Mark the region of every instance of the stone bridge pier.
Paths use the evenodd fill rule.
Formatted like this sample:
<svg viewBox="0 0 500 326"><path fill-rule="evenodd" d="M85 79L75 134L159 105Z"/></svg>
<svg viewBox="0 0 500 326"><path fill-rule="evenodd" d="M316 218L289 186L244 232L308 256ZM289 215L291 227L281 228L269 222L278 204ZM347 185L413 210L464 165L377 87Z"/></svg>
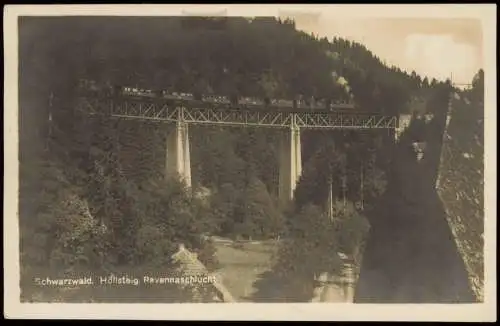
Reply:
<svg viewBox="0 0 500 326"><path fill-rule="evenodd" d="M281 131L279 138L279 189L278 194L281 205L287 205L293 200L296 187L302 172L301 141L301 129L293 121L289 128ZM167 135L166 148L166 176L170 177L179 176L190 189L192 185L190 154L190 147L188 122L179 119L176 123L174 129ZM397 137L407 128L411 119L411 115L405 115L400 117L399 126L395 133Z"/></svg>
<svg viewBox="0 0 500 326"><path fill-rule="evenodd" d="M190 148L188 126L187 122L177 121L174 129L167 135L166 154L166 177L179 177L190 189L192 185L191 177L190 154Z"/></svg>
<svg viewBox="0 0 500 326"><path fill-rule="evenodd" d="M279 156L279 199L282 205L288 204L293 198L295 189L301 175L302 170L301 145L300 128L292 124L291 128L281 133L280 137Z"/></svg>
<svg viewBox="0 0 500 326"><path fill-rule="evenodd" d="M302 171L301 144L300 130L298 126L294 126L282 132L279 138L279 194L280 202L285 205L293 200L294 192ZM177 121L174 130L170 131L167 136L166 147L166 177L180 177L189 188L192 186L190 159L190 146L188 126L187 122Z"/></svg>

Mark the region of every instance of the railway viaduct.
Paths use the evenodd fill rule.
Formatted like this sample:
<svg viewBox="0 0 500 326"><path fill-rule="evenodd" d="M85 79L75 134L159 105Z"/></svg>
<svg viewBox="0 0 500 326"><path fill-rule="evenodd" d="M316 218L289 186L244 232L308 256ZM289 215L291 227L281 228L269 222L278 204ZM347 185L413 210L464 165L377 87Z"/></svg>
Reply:
<svg viewBox="0 0 500 326"><path fill-rule="evenodd" d="M114 118L156 121L175 124L174 130L167 135L166 148L166 176L178 175L183 179L187 186L191 187L190 145L189 140L189 125L214 125L238 127L250 126L255 127L277 128L281 130L279 140L280 145L279 172L279 197L282 204L293 200L294 191L301 174L302 167L301 150L301 129L340 130L376 130L385 129L394 133L396 138L409 123L411 116L407 115L395 116L380 115L361 113L295 111L297 112L282 112L262 109L254 110L234 107L230 108L224 108L215 106L208 108L185 104L174 105L145 98L130 97L116 98L103 98L88 96L80 96L77 102L77 108L82 111L91 115L98 115L105 114Z"/></svg>

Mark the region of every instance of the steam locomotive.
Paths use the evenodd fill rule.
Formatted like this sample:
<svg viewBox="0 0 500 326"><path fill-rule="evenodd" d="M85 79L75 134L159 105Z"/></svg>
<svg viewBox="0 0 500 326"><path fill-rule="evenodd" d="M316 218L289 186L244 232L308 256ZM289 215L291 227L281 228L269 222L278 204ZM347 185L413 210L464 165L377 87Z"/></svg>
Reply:
<svg viewBox="0 0 500 326"><path fill-rule="evenodd" d="M162 90L152 90L135 87L124 86L100 85L96 81L80 80L79 87L80 90L98 96L113 97L149 98L155 100L161 100L170 101L178 103L189 103L203 106L234 107L245 108L255 110L272 108L278 110L289 111L293 110L302 111L314 110L315 111L351 111L355 108L355 104L347 103L335 102L330 99L320 99L299 97L293 100L285 99L278 99L236 96L230 97L223 95L217 95L195 94L187 92L181 92Z"/></svg>

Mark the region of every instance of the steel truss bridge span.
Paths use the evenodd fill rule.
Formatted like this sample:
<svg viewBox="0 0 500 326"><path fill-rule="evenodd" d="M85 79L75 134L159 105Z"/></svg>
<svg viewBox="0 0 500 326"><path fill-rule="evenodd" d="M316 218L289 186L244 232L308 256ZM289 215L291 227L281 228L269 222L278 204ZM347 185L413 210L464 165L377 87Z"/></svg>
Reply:
<svg viewBox="0 0 500 326"><path fill-rule="evenodd" d="M354 112L286 112L270 109L264 110L259 108L254 110L246 108L229 107L207 107L191 105L176 105L139 99L127 99L79 97L77 101L77 110L93 115L106 115L117 118L144 120L151 120L161 122L184 122L190 124L209 125L244 126L255 126L281 128L294 127L310 129L398 129L399 121L397 116L378 115Z"/></svg>

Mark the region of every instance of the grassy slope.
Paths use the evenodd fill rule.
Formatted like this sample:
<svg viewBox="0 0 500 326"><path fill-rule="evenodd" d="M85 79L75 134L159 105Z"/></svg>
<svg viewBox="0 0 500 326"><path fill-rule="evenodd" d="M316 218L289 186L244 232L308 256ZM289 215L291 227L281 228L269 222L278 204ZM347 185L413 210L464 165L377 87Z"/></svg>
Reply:
<svg viewBox="0 0 500 326"><path fill-rule="evenodd" d="M271 259L273 252L277 247L275 243L269 241L244 243L242 247L235 247L232 243L224 241L216 241L217 256L221 264L219 272L224 284L234 297L239 301L251 301L247 298L252 295L255 291L253 284L259 277L259 275L270 269L272 263Z"/></svg>

